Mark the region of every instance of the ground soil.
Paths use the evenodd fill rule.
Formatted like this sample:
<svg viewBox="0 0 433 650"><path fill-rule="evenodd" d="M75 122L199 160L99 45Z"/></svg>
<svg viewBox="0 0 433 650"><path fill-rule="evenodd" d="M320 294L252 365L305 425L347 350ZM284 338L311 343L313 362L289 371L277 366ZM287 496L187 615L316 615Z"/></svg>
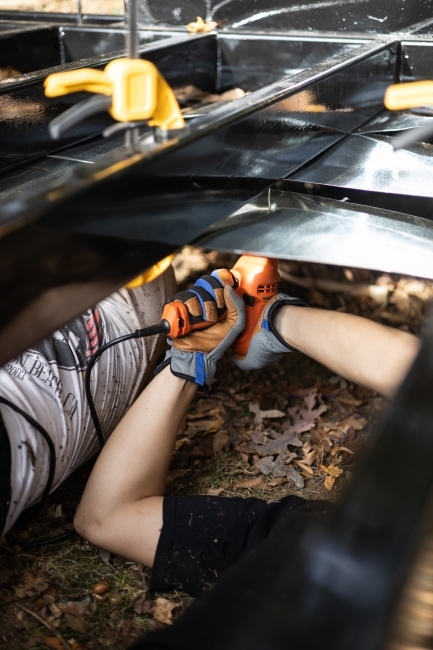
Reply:
<svg viewBox="0 0 433 650"><path fill-rule="evenodd" d="M169 493L255 496L272 501L293 493L312 499L338 500L349 485L360 457L377 430L388 402L373 392L352 384L297 352L262 370L243 374L227 358L220 362L216 380L207 395L198 395L181 427L172 464L168 489ZM54 546L27 549L24 544L68 531L81 494L92 466L92 461L79 470L52 496L37 519L27 512L0 544L0 647L10 650L58 648L98 650L108 647L117 650L128 647L139 635L171 622L185 610L192 600L182 593L150 594L148 590L148 571L136 564L108 554L76 537ZM316 306L360 315L417 334L425 321L426 308L433 295L433 283L361 270L285 262L280 265L289 291ZM179 285L186 288L202 273L221 266L231 266L234 258L187 248L176 257L175 264ZM263 455L253 441L295 431L296 414L312 419L310 429L294 434L291 458L285 458L282 475L276 472L275 460L269 455L267 462L275 465L268 473L264 473Z"/></svg>

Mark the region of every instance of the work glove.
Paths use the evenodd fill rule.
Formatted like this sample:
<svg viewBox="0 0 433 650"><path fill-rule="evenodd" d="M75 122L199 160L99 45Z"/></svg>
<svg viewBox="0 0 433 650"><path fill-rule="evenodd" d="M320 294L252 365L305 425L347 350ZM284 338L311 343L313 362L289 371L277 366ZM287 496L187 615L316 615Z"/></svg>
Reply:
<svg viewBox="0 0 433 650"><path fill-rule="evenodd" d="M206 390L209 386L216 372L216 363L241 333L245 326L245 305L242 298L236 294L233 288L235 282L231 273L226 268L212 272L211 276L202 276L190 290L178 293L167 301L181 300L187 306L189 321L193 326L205 321L214 323L210 328L193 331L184 336L168 340L170 348L167 352L164 360L156 370L155 375L169 364L172 373L177 376L195 382Z"/></svg>
<svg viewBox="0 0 433 650"><path fill-rule="evenodd" d="M251 339L248 349L247 354L243 356L235 355L231 358L241 370L249 370L258 369L276 361L281 358L287 353L296 350L284 341L284 339L277 332L273 324L273 320L277 311L285 305L291 305L307 307L309 305L298 298L292 297L286 293L280 292L268 302L264 304L263 310L258 320Z"/></svg>

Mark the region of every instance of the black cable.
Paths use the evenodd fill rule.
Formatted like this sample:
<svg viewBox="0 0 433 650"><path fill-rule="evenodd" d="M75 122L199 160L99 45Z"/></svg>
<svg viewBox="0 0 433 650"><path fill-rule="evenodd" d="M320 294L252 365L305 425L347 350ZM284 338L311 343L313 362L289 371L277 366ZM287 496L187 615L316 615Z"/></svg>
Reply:
<svg viewBox="0 0 433 650"><path fill-rule="evenodd" d="M0 402L9 407L19 414L41 434L47 444L49 452L49 471L47 481L40 501L33 516L37 516L41 511L50 493L55 476L56 464L56 457L55 448L52 440L45 428L41 425L30 415L4 397L0 396ZM38 546L57 543L76 534L75 530L71 530L66 533L57 536L53 538L48 538L31 543L19 544L21 548L26 549Z"/></svg>
<svg viewBox="0 0 433 650"><path fill-rule="evenodd" d="M23 549L30 549L35 547L39 547L48 545L60 543L72 537L77 535L75 529L71 529L65 533L63 533L52 538L46 538L34 542L24 543L26 544L19 543L19 546Z"/></svg>
<svg viewBox="0 0 433 650"><path fill-rule="evenodd" d="M102 346L97 351L90 359L86 368L85 385L85 391L91 416L94 423L100 449L102 449L105 444L100 424L93 401L90 382L92 369L104 351L117 344L133 338L137 338L135 331L134 333L119 337L109 342Z"/></svg>
<svg viewBox="0 0 433 650"><path fill-rule="evenodd" d="M124 341L134 338L141 338L156 335L162 333L168 334L170 331L170 326L167 320L161 320L158 324L137 330L133 333L116 338L102 346L90 359L87 366L85 380L85 390L91 416L94 423L100 449L102 449L105 443L100 423L94 404L91 392L91 373L94 366L104 352L111 347Z"/></svg>
<svg viewBox="0 0 433 650"><path fill-rule="evenodd" d="M20 408L5 398L0 396L0 402L6 405L19 414L40 433L47 443L49 451L49 471L47 481L36 514L39 514L50 492L54 479L56 467L56 457L55 448L52 440L48 433L35 419Z"/></svg>

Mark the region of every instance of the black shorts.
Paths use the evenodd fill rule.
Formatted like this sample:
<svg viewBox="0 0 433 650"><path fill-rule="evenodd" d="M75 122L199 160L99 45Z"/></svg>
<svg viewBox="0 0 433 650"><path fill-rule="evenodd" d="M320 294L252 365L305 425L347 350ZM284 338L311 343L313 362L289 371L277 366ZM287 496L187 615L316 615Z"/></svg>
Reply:
<svg viewBox="0 0 433 650"><path fill-rule="evenodd" d="M200 497L167 498L164 504L164 522L152 577L152 587L161 589L176 586L193 593L215 579L217 573L223 573L212 588L204 591L173 626L167 626L136 641L129 650L265 650L287 649L299 647L299 640L292 640L290 622L285 612L303 602L302 587L305 580L303 558L306 538L320 526L317 520L325 516L331 505L322 501L308 501L295 497L287 497L278 503L268 504L258 499L232 499ZM305 616L305 603L300 611Z"/></svg>
<svg viewBox="0 0 433 650"><path fill-rule="evenodd" d="M262 542L282 519L287 518L294 509L304 506L321 507L319 502L308 502L299 497L289 496L278 502L269 504L258 498L232 498L201 496L171 497L164 497L163 510L163 525L155 557L150 586L152 590L159 591L180 590L194 596L213 583L222 571L236 563L242 556Z"/></svg>

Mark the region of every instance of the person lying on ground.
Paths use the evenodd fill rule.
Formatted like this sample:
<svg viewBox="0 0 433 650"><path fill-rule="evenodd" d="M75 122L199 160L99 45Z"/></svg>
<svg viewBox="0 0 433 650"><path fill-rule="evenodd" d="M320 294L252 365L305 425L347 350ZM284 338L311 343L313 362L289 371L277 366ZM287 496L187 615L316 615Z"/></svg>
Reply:
<svg viewBox="0 0 433 650"><path fill-rule="evenodd" d="M54 444L56 452L56 470L53 489L57 487L79 466L88 460L99 449L86 398L84 384L85 372L89 358L106 342L159 321L164 302L176 288L173 271L169 270L150 284L131 290L121 289L31 349L24 352L0 369L0 394L32 417L46 429ZM7 406L0 404L0 535L9 530L23 510L39 501L46 485L49 468L49 456L46 443L39 432L20 415ZM125 413L152 373L158 358L165 348L165 337L127 340L103 353L92 374L92 393L104 434L109 435Z"/></svg>
<svg viewBox="0 0 433 650"><path fill-rule="evenodd" d="M164 496L168 472L179 427L198 388L209 386L216 371L216 364L242 331L245 323L245 304L233 289L233 278L229 271L223 269L201 279L191 292L184 292L173 297L184 301L195 318L214 321L226 311L226 316L208 329L194 332L173 341L154 378L130 409L108 440L93 469L74 520L76 530L83 537L99 547L151 568L151 589L159 591L178 589L194 595L213 582L226 568L235 563L248 551L262 542L288 513L300 508L313 513L318 506L292 495L272 504L254 498L231 498L204 496ZM311 308L294 298L280 292L264 309L245 357L233 359L237 365L246 370L261 367L296 349L310 356L345 378L374 390L388 397L393 397L419 350L420 342L412 335L356 316Z"/></svg>

